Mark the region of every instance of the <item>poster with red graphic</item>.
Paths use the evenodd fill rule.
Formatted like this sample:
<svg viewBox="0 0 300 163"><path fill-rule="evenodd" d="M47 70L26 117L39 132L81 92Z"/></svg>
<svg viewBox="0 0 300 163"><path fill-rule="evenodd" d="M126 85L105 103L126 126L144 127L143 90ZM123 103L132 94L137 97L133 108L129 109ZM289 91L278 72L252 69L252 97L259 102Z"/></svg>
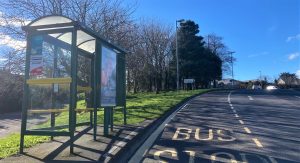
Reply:
<svg viewBox="0 0 300 163"><path fill-rule="evenodd" d="M35 76L40 75L42 75L43 67L43 56L41 55L32 55L30 59L30 74Z"/></svg>
<svg viewBox="0 0 300 163"><path fill-rule="evenodd" d="M43 57L42 53L43 37L41 36L33 36L31 40L30 63L30 75L36 76L38 75L42 75L43 69Z"/></svg>

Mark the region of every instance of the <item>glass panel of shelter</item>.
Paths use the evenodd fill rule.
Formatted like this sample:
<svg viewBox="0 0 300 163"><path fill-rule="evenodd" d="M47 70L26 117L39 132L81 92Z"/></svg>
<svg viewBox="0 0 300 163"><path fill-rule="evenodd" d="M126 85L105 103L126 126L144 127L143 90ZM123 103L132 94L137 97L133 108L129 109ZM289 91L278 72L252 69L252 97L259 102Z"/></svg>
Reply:
<svg viewBox="0 0 300 163"><path fill-rule="evenodd" d="M30 66L29 95L29 100L27 124L27 130L37 129L52 130L61 129L62 126L67 129L69 124L69 110L70 94L71 72L71 47L72 35L70 31L65 33L55 33L40 35L36 35L32 37L31 42L32 46L30 56ZM77 34L78 57L77 80L77 107L75 110L78 114L77 123L87 122L92 120L92 72L94 63L95 39L89 35L78 29ZM58 123L55 124L56 120Z"/></svg>
<svg viewBox="0 0 300 163"><path fill-rule="evenodd" d="M50 35L43 34L45 35L35 35L31 37L30 64L29 63L30 69L29 79L27 82L29 86L29 101L27 116L28 114L27 123L27 130L32 130L36 129L41 130L55 130L60 129L53 126L63 126L68 130L69 120L69 111L71 72L71 56L70 45L68 45L59 41Z"/></svg>
<svg viewBox="0 0 300 163"><path fill-rule="evenodd" d="M78 53L78 58L77 79L77 106L75 110L77 114L76 115L76 124L91 123L92 121L93 102L92 87L92 82L94 55L88 53L81 50L79 50Z"/></svg>

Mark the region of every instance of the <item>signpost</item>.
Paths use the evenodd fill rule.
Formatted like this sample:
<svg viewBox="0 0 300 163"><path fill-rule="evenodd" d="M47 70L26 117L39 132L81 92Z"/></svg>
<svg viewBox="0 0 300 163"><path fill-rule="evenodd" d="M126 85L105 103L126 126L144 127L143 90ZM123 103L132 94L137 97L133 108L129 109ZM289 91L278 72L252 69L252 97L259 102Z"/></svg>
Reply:
<svg viewBox="0 0 300 163"><path fill-rule="evenodd" d="M190 82L190 84L195 82L195 79L184 79L184 84L189 84Z"/></svg>
<svg viewBox="0 0 300 163"><path fill-rule="evenodd" d="M194 89L195 85L195 79L184 79L184 86L185 88L184 89L188 90L187 86L188 88L188 84L191 84L192 91Z"/></svg>

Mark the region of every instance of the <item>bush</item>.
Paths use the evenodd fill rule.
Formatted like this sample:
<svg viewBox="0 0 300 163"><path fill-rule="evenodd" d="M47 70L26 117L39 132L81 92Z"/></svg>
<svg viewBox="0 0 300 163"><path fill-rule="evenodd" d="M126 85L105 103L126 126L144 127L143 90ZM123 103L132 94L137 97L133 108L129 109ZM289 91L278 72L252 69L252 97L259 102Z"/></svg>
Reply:
<svg viewBox="0 0 300 163"><path fill-rule="evenodd" d="M21 111L22 101L23 87L23 83L24 77L20 75L12 74L10 72L2 70L1 72L0 70L0 113L13 112L17 111Z"/></svg>

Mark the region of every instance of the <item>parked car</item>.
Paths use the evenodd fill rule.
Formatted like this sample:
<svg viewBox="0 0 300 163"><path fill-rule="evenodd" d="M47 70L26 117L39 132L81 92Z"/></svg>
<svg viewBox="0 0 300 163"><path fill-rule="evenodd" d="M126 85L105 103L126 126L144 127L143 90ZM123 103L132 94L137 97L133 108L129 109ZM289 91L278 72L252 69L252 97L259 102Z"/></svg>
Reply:
<svg viewBox="0 0 300 163"><path fill-rule="evenodd" d="M274 90L279 88L276 86L270 85L266 87L266 90Z"/></svg>

